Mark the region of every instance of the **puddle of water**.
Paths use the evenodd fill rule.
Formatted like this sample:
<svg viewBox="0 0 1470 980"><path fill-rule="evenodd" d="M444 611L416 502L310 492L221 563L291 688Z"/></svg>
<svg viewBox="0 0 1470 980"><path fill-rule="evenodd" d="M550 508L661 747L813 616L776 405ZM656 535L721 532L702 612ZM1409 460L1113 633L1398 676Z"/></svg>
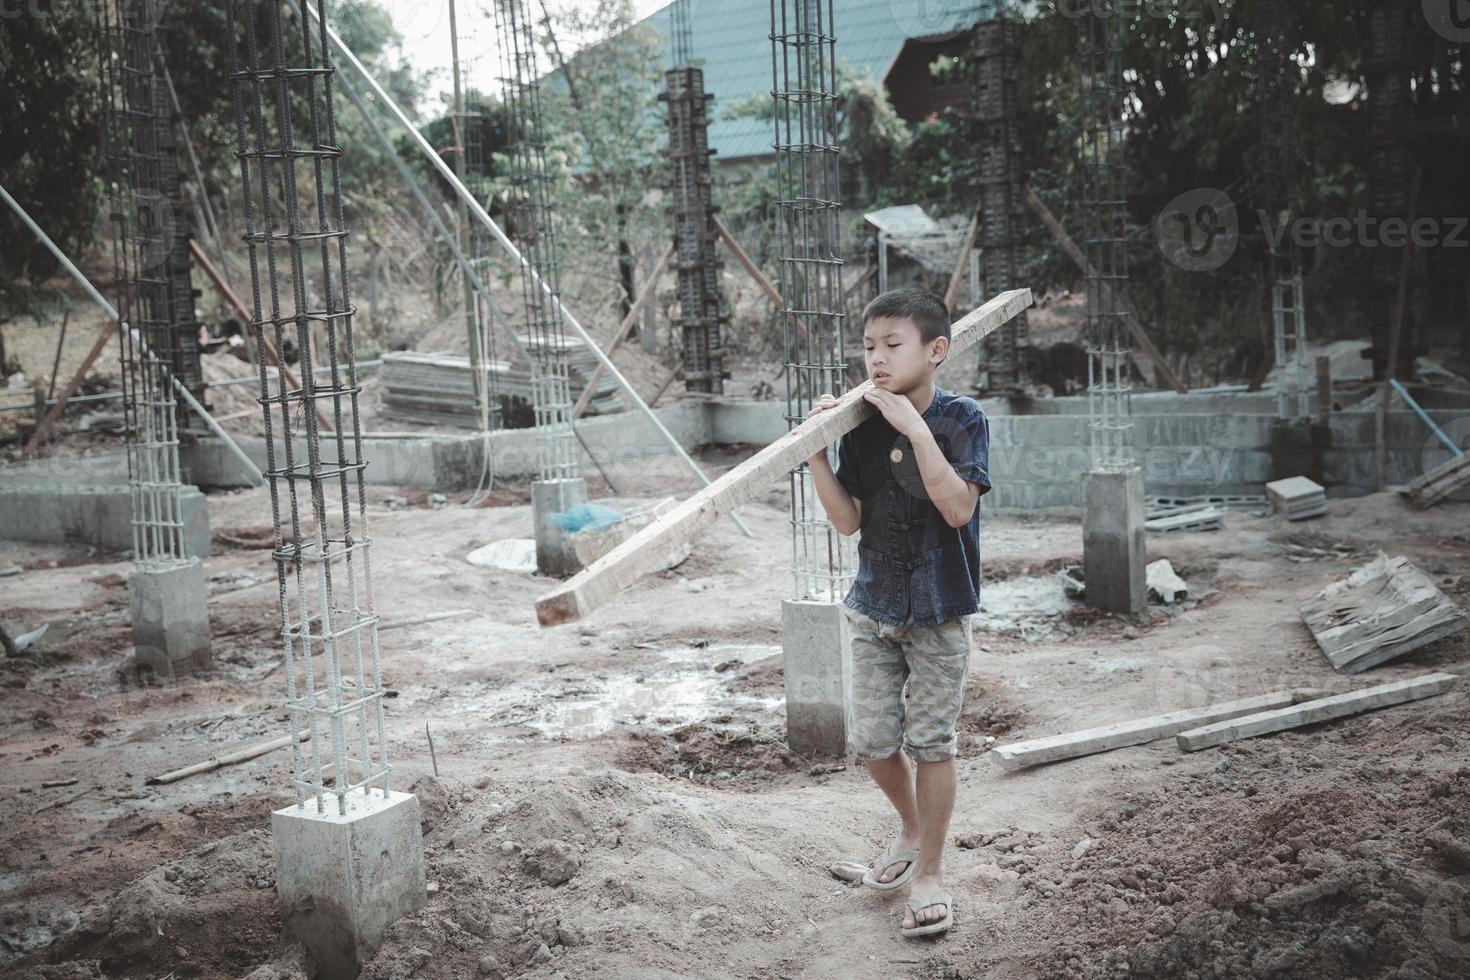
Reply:
<svg viewBox="0 0 1470 980"><path fill-rule="evenodd" d="M728 714L739 714L744 719L778 709L784 700L728 691L727 684L736 671L714 672L714 665L732 660L749 663L777 654L781 648L773 645L714 645L703 648L681 647L659 652L661 662L631 672L520 681L506 686L482 685L480 689L435 700L429 690L414 693L430 698L434 712L451 716L474 714L492 723L491 737L500 738L537 734L552 738L587 739L622 725L638 725L663 730Z"/></svg>
<svg viewBox="0 0 1470 980"><path fill-rule="evenodd" d="M984 581L981 591L981 609L973 621L979 629L1016 635L1027 641L1048 640L1068 635L1075 630L1061 618L1066 611L1080 607L1081 603L1066 596L1061 580L1053 575L1039 576L1016 576L997 581Z"/></svg>

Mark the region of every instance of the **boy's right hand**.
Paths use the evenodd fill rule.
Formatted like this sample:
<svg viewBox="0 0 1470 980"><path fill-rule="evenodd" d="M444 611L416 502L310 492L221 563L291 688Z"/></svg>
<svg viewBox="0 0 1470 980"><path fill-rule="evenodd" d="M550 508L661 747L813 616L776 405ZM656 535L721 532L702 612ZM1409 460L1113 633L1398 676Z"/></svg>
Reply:
<svg viewBox="0 0 1470 980"><path fill-rule="evenodd" d="M824 393L813 403L806 418L808 421L822 412L838 407L839 401L836 396L830 393ZM807 459L809 464L819 457L825 462L827 449L823 448Z"/></svg>

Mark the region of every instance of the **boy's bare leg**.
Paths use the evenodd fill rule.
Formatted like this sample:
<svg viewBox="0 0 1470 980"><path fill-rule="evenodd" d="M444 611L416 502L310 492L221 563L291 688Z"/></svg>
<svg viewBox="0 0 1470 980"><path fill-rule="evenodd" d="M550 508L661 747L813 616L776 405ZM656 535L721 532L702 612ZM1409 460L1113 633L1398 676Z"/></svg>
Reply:
<svg viewBox="0 0 1470 980"><path fill-rule="evenodd" d="M865 760L868 771L897 811L901 821L900 835L893 847L895 851L920 847L920 811L915 792L914 778L903 749L887 758ZM885 871L880 869L879 862L875 860L873 867L874 875L879 881L890 882L906 870L908 864L900 862ZM920 869L924 865L921 858Z"/></svg>
<svg viewBox="0 0 1470 980"><path fill-rule="evenodd" d="M920 855L910 887L910 894L915 898L922 899L943 890L942 871L942 857L956 794L956 767L954 758L941 761L917 763L917 803L920 833L919 841ZM934 905L921 909L916 923L913 911L906 909L902 926L908 928L942 919L949 910L945 905Z"/></svg>

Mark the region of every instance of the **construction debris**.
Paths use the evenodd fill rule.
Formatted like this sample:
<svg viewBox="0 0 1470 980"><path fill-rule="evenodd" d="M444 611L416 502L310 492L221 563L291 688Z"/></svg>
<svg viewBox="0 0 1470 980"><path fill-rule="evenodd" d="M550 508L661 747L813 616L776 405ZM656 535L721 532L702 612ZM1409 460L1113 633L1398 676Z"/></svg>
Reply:
<svg viewBox="0 0 1470 980"><path fill-rule="evenodd" d="M172 783L191 776L253 759L268 753L291 745L293 736L287 735L221 756L213 756L203 762L198 763L146 779L146 784L153 785ZM310 739L310 731L304 729L297 737L301 743Z"/></svg>
<svg viewBox="0 0 1470 980"><path fill-rule="evenodd" d="M991 748L989 755L1002 768L1010 770L1093 754L1127 746L1142 744L1172 735L1202 724L1210 724L1275 708L1281 708L1318 697L1323 692L1315 690L1296 691L1282 690L1252 697L1121 722L1110 725Z"/></svg>
<svg viewBox="0 0 1470 980"><path fill-rule="evenodd" d="M1300 605L1302 618L1336 671L1350 675L1403 655L1463 629L1467 624L1467 615L1435 585L1427 575L1402 556L1391 559L1380 551L1373 561L1352 571Z"/></svg>
<svg viewBox="0 0 1470 980"><path fill-rule="evenodd" d="M1235 718L1180 733L1176 737L1177 745L1185 751L1195 751L1239 739L1263 735L1330 720L1445 693L1455 686L1459 679L1458 674L1434 673L1365 689L1310 701L1293 706Z"/></svg>
<svg viewBox="0 0 1470 980"><path fill-rule="evenodd" d="M1145 531L1155 533L1169 533L1173 532L1218 530L1223 528L1223 511L1211 503L1180 509L1146 519Z"/></svg>
<svg viewBox="0 0 1470 980"><path fill-rule="evenodd" d="M1403 491L1416 508L1425 509L1438 503L1458 491L1470 491L1470 453L1462 453L1451 457L1443 463L1431 469L1410 483Z"/></svg>
<svg viewBox="0 0 1470 980"><path fill-rule="evenodd" d="M1187 597L1188 593L1188 585L1177 575L1168 559L1159 559L1149 564L1146 569L1146 584L1150 597L1166 605L1171 605Z"/></svg>
<svg viewBox="0 0 1470 980"><path fill-rule="evenodd" d="M478 426L472 372L468 356L403 351L384 353L380 375L384 413L406 421L473 428ZM501 399L532 403L531 367L523 361L487 360L484 364L494 390ZM560 341L566 352L572 388L579 391L590 382L599 365L595 355L578 338L564 337ZM608 374L600 375L587 411L595 414L621 411L617 382ZM533 350L539 341L522 336L521 343Z"/></svg>
<svg viewBox="0 0 1470 980"><path fill-rule="evenodd" d="M1324 515L1326 511L1324 488L1311 479L1299 476L1271 482L1266 484L1267 495L1273 513L1284 513L1288 520L1296 521Z"/></svg>

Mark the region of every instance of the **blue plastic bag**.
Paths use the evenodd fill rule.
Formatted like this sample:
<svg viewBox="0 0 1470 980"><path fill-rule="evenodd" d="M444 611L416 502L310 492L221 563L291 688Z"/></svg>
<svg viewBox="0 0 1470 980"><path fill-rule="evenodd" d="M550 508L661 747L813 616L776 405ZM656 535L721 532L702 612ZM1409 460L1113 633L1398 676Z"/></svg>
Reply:
<svg viewBox="0 0 1470 980"><path fill-rule="evenodd" d="M624 514L607 507L590 503L576 506L565 512L552 514L552 518L559 527L568 532L573 532L590 529L597 530L607 527L624 519Z"/></svg>

